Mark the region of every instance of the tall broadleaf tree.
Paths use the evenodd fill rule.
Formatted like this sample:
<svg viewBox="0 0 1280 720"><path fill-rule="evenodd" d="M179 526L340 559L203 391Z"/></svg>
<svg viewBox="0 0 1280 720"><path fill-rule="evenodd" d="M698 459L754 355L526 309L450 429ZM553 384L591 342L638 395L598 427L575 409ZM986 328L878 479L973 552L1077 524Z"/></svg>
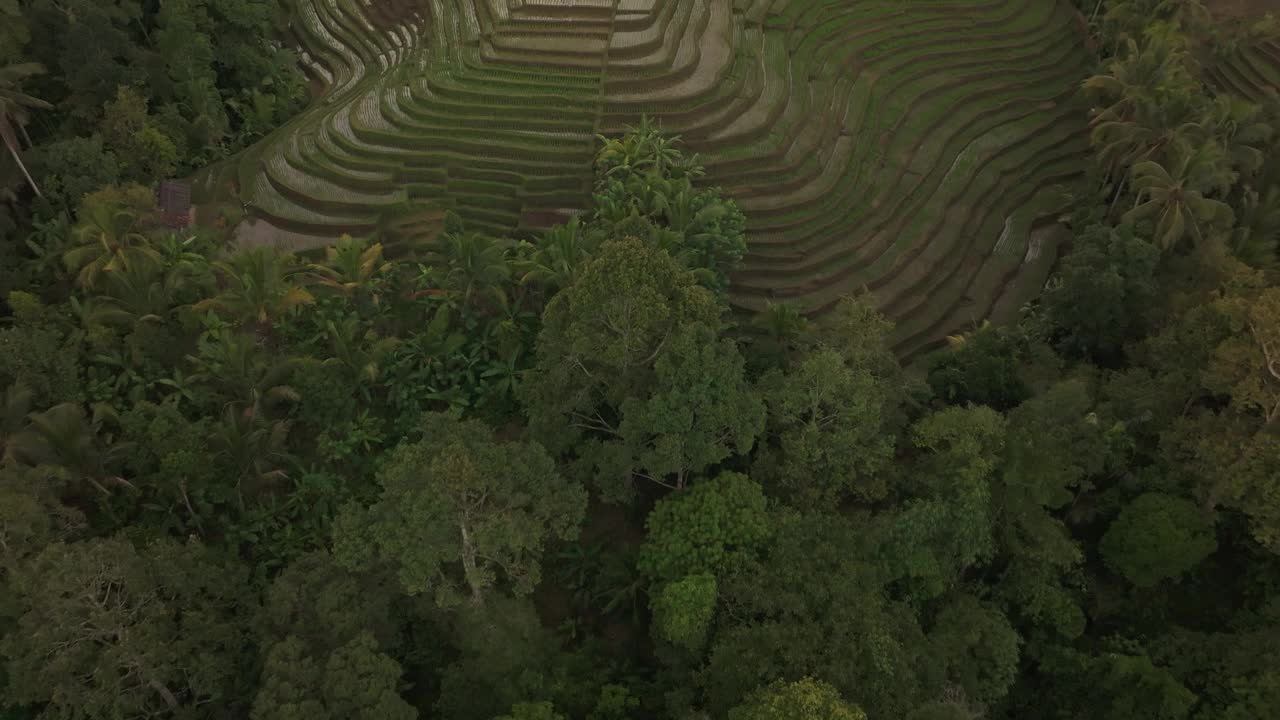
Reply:
<svg viewBox="0 0 1280 720"><path fill-rule="evenodd" d="M421 421L420 439L398 446L377 477L384 491L372 507L348 506L334 524L334 551L339 564L352 569L390 567L409 594L431 593L439 605L452 606L465 598L473 605L481 605L497 585L517 594L530 593L541 577L541 556L544 546L554 538L573 539L585 511L586 495L581 486L560 476L547 452L534 443L498 442L480 421L461 421L444 414L430 414Z"/></svg>

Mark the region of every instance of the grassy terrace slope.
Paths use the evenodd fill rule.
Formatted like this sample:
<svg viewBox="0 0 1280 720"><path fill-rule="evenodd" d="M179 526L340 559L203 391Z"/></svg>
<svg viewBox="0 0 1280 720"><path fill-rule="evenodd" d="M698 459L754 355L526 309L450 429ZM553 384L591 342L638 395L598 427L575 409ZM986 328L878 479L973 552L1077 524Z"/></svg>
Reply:
<svg viewBox="0 0 1280 720"><path fill-rule="evenodd" d="M1217 87L1254 102L1264 102L1271 93L1280 92L1280 42L1269 40L1246 47L1242 47L1230 58L1209 68L1209 78Z"/></svg>
<svg viewBox="0 0 1280 720"><path fill-rule="evenodd" d="M279 228L320 236L367 231L393 219L404 232L430 232L431 224L414 225L415 208L452 208L478 228L503 233L539 226L588 200L595 132L616 133L646 113L682 135L708 166L708 182L722 186L747 211L750 250L732 291L734 304L751 310L782 299L819 313L846 292L871 288L900 327L895 341L904 353L918 349L992 312L1007 312L1038 289L1056 250L1044 223L1063 203L1060 185L1079 173L1086 144L1082 108L1068 101L1086 69L1082 32L1067 0L288 0L306 65L324 92L308 111L245 153L206 172L197 188L208 198L237 194L256 216Z"/></svg>

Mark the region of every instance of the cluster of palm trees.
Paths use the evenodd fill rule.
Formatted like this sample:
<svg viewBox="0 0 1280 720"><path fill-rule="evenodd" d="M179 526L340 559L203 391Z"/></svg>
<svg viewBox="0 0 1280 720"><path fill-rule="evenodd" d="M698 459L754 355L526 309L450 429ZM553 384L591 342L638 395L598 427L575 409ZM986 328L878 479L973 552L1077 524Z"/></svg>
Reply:
<svg viewBox="0 0 1280 720"><path fill-rule="evenodd" d="M105 327L119 339L115 351L84 350L88 365L106 365L119 386L109 399L89 391L90 417L83 402L67 402L31 413L30 394L17 385L8 390L13 417L5 436L7 457L23 465L61 468L97 491L134 487L119 469L128 460L128 447L117 440L119 426L108 406L125 407L143 400L173 405L193 417L212 419L208 444L213 460L232 469L242 511L246 487L265 487L288 476L290 424L301 394L291 385L296 372L308 364L333 366L357 394L380 386L390 355L403 339L436 352L464 352L463 345L490 343L497 360L473 370L479 379L514 396L515 382L529 360L539 300L571 280L586 252L562 240L573 229L550 232L543 242L520 244L461 230L444 234L428 263L388 261L381 243L344 236L311 263L268 246L227 253L218 238L157 234L143 212L89 203L74 227L56 226L41 243L47 254L56 254L68 290L69 330L79 347ZM453 326L461 316L481 319L483 330L465 338ZM329 309L300 315L299 308L323 303ZM300 331L316 325L315 340L299 339ZM408 354L408 363L425 363L424 357ZM193 505L183 486L183 505Z"/></svg>
<svg viewBox="0 0 1280 720"><path fill-rule="evenodd" d="M1090 128L1099 168L1110 191L1110 206L1122 223L1150 223L1152 240L1164 250L1173 249L1188 239L1198 244L1209 238L1223 238L1235 222L1234 202L1239 194L1248 191L1265 162L1264 152L1274 134L1265 109L1242 98L1212 92L1202 79L1201 54L1196 52L1197 33L1206 32L1207 15L1197 0L1132 0L1114 5L1106 19L1116 29L1116 54L1102 72L1086 80L1083 87L1094 103Z"/></svg>
<svg viewBox="0 0 1280 720"><path fill-rule="evenodd" d="M16 465L42 469L67 481L59 493L74 505L99 507L110 515L121 506L168 507L190 533L220 527L215 518L250 518L265 503L315 460L314 438L292 436L303 398L293 382L308 365L331 366L352 385L337 391L361 395L366 407L380 407L372 396L400 331L409 338L443 329L414 327L434 305L478 306L515 272L508 254L493 254L491 241L471 236L443 246L439 265L417 273L416 263L389 263L379 243L345 237L311 263L265 246L222 256L219 241L156 235L126 209L92 209L68 232L59 256L70 295L63 309L50 312L85 372L111 378L110 387L83 386L81 398L49 407L32 406L32 395L21 383L5 389L4 458ZM136 472L136 442L121 418L143 402L170 408L202 428L204 462L216 472L221 489L210 497L188 473L142 483ZM298 341L300 328L321 326L316 342ZM438 293L422 291L421 280L443 284ZM313 313L297 313L301 306L325 305ZM461 351L462 343L446 347Z"/></svg>

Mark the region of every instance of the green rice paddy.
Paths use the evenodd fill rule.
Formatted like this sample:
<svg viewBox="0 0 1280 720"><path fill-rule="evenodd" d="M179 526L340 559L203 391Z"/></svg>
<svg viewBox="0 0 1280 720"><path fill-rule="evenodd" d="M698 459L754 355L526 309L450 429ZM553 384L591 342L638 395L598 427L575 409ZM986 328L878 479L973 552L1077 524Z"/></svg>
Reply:
<svg viewBox="0 0 1280 720"><path fill-rule="evenodd" d="M1090 63L1077 13L1062 0L286 0L307 70L322 91L307 111L244 153L201 174L196 191L206 201L235 198L271 227L321 238L388 227L409 235L435 232L439 210L453 209L475 229L504 234L532 231L587 205L597 133L618 134L646 114L683 139L708 168L706 183L720 186L747 214L749 251L733 281L731 301L748 311L782 300L818 314L847 293L870 289L898 325L893 342L908 354L995 313L1011 312L1037 292L1056 255L1053 223L1065 206L1064 187L1081 174L1087 145L1084 109L1072 98ZM1248 64L1232 82L1253 80Z"/></svg>

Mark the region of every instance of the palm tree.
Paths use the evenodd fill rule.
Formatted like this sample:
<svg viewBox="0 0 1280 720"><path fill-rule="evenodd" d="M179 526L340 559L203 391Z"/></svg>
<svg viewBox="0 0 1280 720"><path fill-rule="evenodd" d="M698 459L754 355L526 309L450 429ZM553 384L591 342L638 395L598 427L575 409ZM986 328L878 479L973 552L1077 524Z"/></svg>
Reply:
<svg viewBox="0 0 1280 720"><path fill-rule="evenodd" d="M597 135L603 146L596 156L595 162L601 181L636 174L678 178L685 177L696 178L703 174L696 155L687 157L677 148L682 138L678 135L664 134L658 126L645 116L638 127L628 127L627 132L620 137L612 139Z"/></svg>
<svg viewBox="0 0 1280 720"><path fill-rule="evenodd" d="M381 361L392 348L398 343L398 339L393 337L378 337L372 330L361 332L361 320L357 316L348 314L340 323L327 322L327 330L333 354L323 363L343 366L350 372L352 377L362 381L375 382L381 371Z"/></svg>
<svg viewBox="0 0 1280 720"><path fill-rule="evenodd" d="M1170 126L1163 126L1158 123L1146 124L1134 121L1118 122L1103 122L1094 127L1091 137L1097 156L1109 173L1114 175L1144 160L1166 162L1171 154L1185 152L1203 140L1206 135L1205 128L1197 121L1179 122Z"/></svg>
<svg viewBox="0 0 1280 720"><path fill-rule="evenodd" d="M713 289L722 290L727 286L727 275L736 266L746 245L741 244L744 218L731 201L708 201L713 195L697 191L686 177L678 182L663 216L667 232L658 235L671 235L669 251Z"/></svg>
<svg viewBox="0 0 1280 720"><path fill-rule="evenodd" d="M1123 221L1130 223L1147 217L1155 220L1155 243L1164 250L1172 249L1189 233L1198 244L1203 240L1202 226L1229 226L1234 218L1231 208L1226 204L1209 196L1226 194L1237 176L1228 168L1222 149L1215 143L1209 142L1192 152L1179 154L1170 170L1152 160L1135 164L1132 172L1134 189L1138 192L1135 207L1123 215Z"/></svg>
<svg viewBox="0 0 1280 720"><path fill-rule="evenodd" d="M1091 76L1082 86L1098 105L1092 112L1091 140L1108 174L1115 175L1142 160L1166 161L1167 154L1195 144L1204 136L1195 100L1197 83L1190 71L1190 56L1184 44L1176 39L1153 35L1142 48L1130 38L1126 42L1127 50L1121 59L1111 62L1106 73Z"/></svg>
<svg viewBox="0 0 1280 720"><path fill-rule="evenodd" d="M785 367L794 351L800 347L809 329L809 322L800 312L795 305L788 303L776 303L769 301L765 309L755 314L751 319L750 324L757 334L750 336L749 340L752 344L752 357L761 361L768 367Z"/></svg>
<svg viewBox="0 0 1280 720"><path fill-rule="evenodd" d="M1280 186L1270 185L1262 193L1248 188L1236 206L1240 212L1230 240L1230 247L1235 256L1252 267L1272 274L1280 268Z"/></svg>
<svg viewBox="0 0 1280 720"><path fill-rule="evenodd" d="M176 291L181 282L181 277L158 266L147 264L143 265L131 265L119 271L106 274L99 295L95 296L91 311L91 318L99 323L129 326L150 322L163 322L177 305Z"/></svg>
<svg viewBox="0 0 1280 720"><path fill-rule="evenodd" d="M298 393L288 382L293 372L307 361L301 358L269 356L245 335L224 329L214 333L207 334L199 340L197 355L187 357L195 368L188 382L209 388L215 398L228 404L241 406L246 414L262 415L269 405L282 401L295 402L301 398Z"/></svg>
<svg viewBox="0 0 1280 720"><path fill-rule="evenodd" d="M808 329L809 325L808 321L793 304L769 302L764 310L756 314L751 321L752 325L760 330L771 340L782 346L792 346L803 336Z"/></svg>
<svg viewBox="0 0 1280 720"><path fill-rule="evenodd" d="M491 237L474 232L463 231L443 234L440 240L441 246L435 257L447 268L444 280L446 286L461 293L463 302L468 304L477 292L502 292L502 284L510 278L512 269L508 251L512 246L509 241Z"/></svg>
<svg viewBox="0 0 1280 720"><path fill-rule="evenodd" d="M295 282L301 275L291 254L283 253L268 247L257 247L237 254L229 260L216 263L215 268L220 278L221 290L216 296L201 301L192 306L196 310L217 309L227 312L233 321L255 325L259 332L259 340L264 339L273 323L293 308L314 303L314 297L303 287Z"/></svg>
<svg viewBox="0 0 1280 720"><path fill-rule="evenodd" d="M64 468L102 493L109 494L108 485L134 487L127 480L111 470L130 455L131 447L128 443L108 443L100 436L104 418L111 413L104 408L97 408L92 419L87 419L81 405L74 403L62 403L44 412L29 414L29 423L22 432L10 438L7 449L10 455L19 462L31 466L46 465Z"/></svg>
<svg viewBox="0 0 1280 720"><path fill-rule="evenodd" d="M82 287L93 288L102 272L113 272L148 263L160 264L161 256L150 244L146 236L137 229L136 216L129 212L100 205L92 205L86 208L83 219L73 232L77 244L63 254L63 261L69 271L77 272L76 282Z"/></svg>
<svg viewBox="0 0 1280 720"><path fill-rule="evenodd" d="M362 290L369 289L377 275L391 267L383 258L383 245L379 243L369 244L366 239L353 237L343 234L336 243L325 250L326 257L324 263L312 264L308 268L315 277L318 285L345 297L356 297ZM380 301L379 296L375 288L371 300L376 304Z"/></svg>
<svg viewBox="0 0 1280 720"><path fill-rule="evenodd" d="M37 195L42 195L38 187L21 159L20 150L14 127L22 134L28 146L32 145L30 139L26 135L25 126L29 119L28 110L33 109L52 109L52 105L44 101L24 93L21 89L22 83L30 77L44 72L44 67L37 63L22 63L0 67L0 137L28 182Z"/></svg>
<svg viewBox="0 0 1280 720"><path fill-rule="evenodd" d="M980 325L975 322L973 328L955 335L949 335L945 337L945 341L950 349L957 350L961 350L965 348L973 338L986 333L991 333L996 331L996 327L991 324L990 320L984 319Z"/></svg>
<svg viewBox="0 0 1280 720"><path fill-rule="evenodd" d="M200 236L181 237L173 233L168 233L153 242L153 246L160 255L166 272L166 282L176 289L195 289L213 285L214 278L209 258L192 247L199 241Z"/></svg>
<svg viewBox="0 0 1280 720"><path fill-rule="evenodd" d="M561 289L572 283L579 271L593 252L597 243L584 231L580 217L575 216L566 223L549 229L543 233L526 259L519 261L516 266L521 273L519 281L522 285L535 284L543 286L553 291Z"/></svg>
<svg viewBox="0 0 1280 720"><path fill-rule="evenodd" d="M1249 178L1261 169L1266 158L1263 149L1268 148L1273 134L1273 127L1263 120L1262 107L1232 95L1223 94L1216 97L1205 113L1204 125L1212 136L1222 145L1232 168Z"/></svg>
<svg viewBox="0 0 1280 720"><path fill-rule="evenodd" d="M251 412L237 412L232 405L226 405L220 422L214 428L209 444L215 458L229 466L235 479L238 504L241 510L245 509L244 493L246 482L255 491L289 477L284 467L291 459L286 443L290 426L287 421L272 421Z"/></svg>

